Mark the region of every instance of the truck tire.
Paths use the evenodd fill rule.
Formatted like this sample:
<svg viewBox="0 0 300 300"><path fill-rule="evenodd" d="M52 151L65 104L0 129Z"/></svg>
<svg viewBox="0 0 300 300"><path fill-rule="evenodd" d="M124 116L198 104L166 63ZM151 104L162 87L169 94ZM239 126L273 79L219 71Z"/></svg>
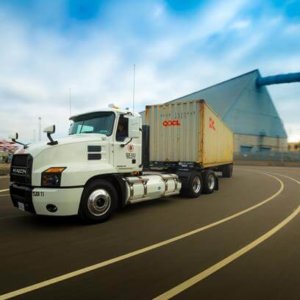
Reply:
<svg viewBox="0 0 300 300"><path fill-rule="evenodd" d="M99 179L92 182L86 186L83 192L79 209L79 215L82 220L87 223L92 223L103 222L110 218L110 217L116 209L117 205L117 194L115 189L113 185L109 182L105 180Z"/></svg>
<svg viewBox="0 0 300 300"><path fill-rule="evenodd" d="M229 164L225 166L224 166L222 170L222 176L226 178L230 178L232 177L233 169L233 164Z"/></svg>
<svg viewBox="0 0 300 300"><path fill-rule="evenodd" d="M199 197L202 191L203 186L201 173L192 173L189 180L188 186L186 190L186 195L191 198L195 198Z"/></svg>
<svg viewBox="0 0 300 300"><path fill-rule="evenodd" d="M217 186L217 179L215 174L212 170L208 170L203 173L203 193L208 194L213 193Z"/></svg>

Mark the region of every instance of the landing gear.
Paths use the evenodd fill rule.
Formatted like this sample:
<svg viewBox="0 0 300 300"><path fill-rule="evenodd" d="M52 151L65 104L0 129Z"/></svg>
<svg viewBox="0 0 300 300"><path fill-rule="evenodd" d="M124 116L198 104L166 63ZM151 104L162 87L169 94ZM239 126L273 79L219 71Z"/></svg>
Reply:
<svg viewBox="0 0 300 300"><path fill-rule="evenodd" d="M229 164L222 167L222 176L226 178L230 178L232 177L233 169L233 164Z"/></svg>

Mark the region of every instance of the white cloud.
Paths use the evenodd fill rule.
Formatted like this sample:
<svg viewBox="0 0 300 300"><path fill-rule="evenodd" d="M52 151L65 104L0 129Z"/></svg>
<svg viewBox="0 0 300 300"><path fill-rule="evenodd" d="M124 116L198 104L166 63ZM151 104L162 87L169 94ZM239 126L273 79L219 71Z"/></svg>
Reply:
<svg viewBox="0 0 300 300"><path fill-rule="evenodd" d="M288 137L289 135L288 142L300 142L300 131L299 122L298 124L292 123L286 123L285 126L287 131Z"/></svg>
<svg viewBox="0 0 300 300"><path fill-rule="evenodd" d="M248 16L242 19L241 12L247 9L249 1L231 1L213 2L187 18L181 18L169 12L162 2L147 2L145 8L139 6L137 12L131 8L115 7L108 12L106 17L111 23L103 23L99 20L78 31L59 31L55 28L33 28L31 24L6 13L0 28L0 100L1 104L0 117L1 124L6 124L0 127L0 137L5 138L11 131L19 131L21 140L35 140L38 132L38 117L42 116L42 125L46 126L55 122L57 126L57 135L61 136L67 133L69 112L69 89L72 95L72 113L75 114L104 107L113 102L124 107L132 107L133 64L136 63L136 87L135 104L136 110L142 110L145 104L156 103L173 99L227 79L258 67L267 75L284 72L300 71L299 55L286 53L284 63L274 54L266 59L257 55L266 51L266 40L283 28L286 38L295 38L292 33L297 31L297 27L286 27L283 19L274 19L272 25L267 17L252 23ZM285 122L296 112L277 106ZM291 92L286 90L288 102L295 103L297 97L291 96ZM278 105L278 91L272 93Z"/></svg>
<svg viewBox="0 0 300 300"><path fill-rule="evenodd" d="M238 20L232 23L229 28L235 30L243 30L247 29L251 25L251 21L248 19L244 19L246 20L240 19L242 20Z"/></svg>
<svg viewBox="0 0 300 300"><path fill-rule="evenodd" d="M162 3L158 3L154 5L153 11L152 16L153 14L154 19L158 19L162 17L165 13L165 8L163 4Z"/></svg>

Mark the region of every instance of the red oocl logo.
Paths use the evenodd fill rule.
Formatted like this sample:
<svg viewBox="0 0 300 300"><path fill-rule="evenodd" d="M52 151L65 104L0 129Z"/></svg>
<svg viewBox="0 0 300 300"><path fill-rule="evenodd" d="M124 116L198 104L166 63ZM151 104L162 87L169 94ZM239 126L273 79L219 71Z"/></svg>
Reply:
<svg viewBox="0 0 300 300"><path fill-rule="evenodd" d="M163 121L162 125L165 127L174 126L179 126L181 125L178 119L176 120L167 120Z"/></svg>

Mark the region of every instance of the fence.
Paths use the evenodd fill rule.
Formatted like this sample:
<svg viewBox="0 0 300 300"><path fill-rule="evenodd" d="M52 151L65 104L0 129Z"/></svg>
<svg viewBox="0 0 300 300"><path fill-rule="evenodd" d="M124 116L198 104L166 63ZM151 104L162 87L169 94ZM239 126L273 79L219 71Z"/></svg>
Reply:
<svg viewBox="0 0 300 300"><path fill-rule="evenodd" d="M280 162L299 162L300 164L300 152L274 152L270 151L272 152L266 152L246 153L234 153L234 160L237 161L253 161Z"/></svg>

